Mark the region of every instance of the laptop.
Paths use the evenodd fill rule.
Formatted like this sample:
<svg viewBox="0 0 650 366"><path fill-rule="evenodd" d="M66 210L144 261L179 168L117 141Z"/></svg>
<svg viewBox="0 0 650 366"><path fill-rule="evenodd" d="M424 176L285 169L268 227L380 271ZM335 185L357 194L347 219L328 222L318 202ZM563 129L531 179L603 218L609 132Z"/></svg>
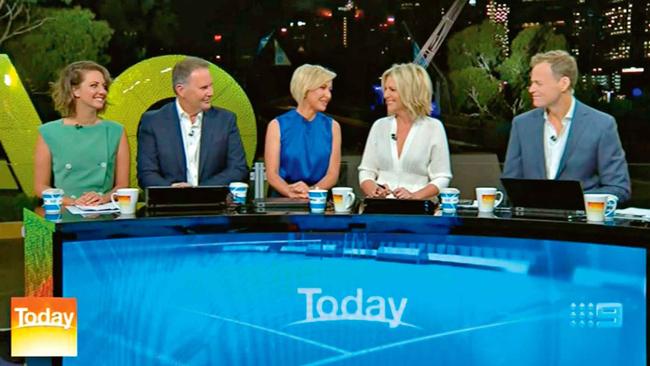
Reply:
<svg viewBox="0 0 650 366"><path fill-rule="evenodd" d="M580 181L564 180L522 179L510 178L502 178L501 181L507 193L508 198L512 207L519 211L540 212L575 214L585 209L582 187Z"/></svg>
<svg viewBox="0 0 650 366"><path fill-rule="evenodd" d="M363 201L363 214L390 214L433 215L437 204L430 200L405 200L386 198L365 198Z"/></svg>
<svg viewBox="0 0 650 366"><path fill-rule="evenodd" d="M226 208L229 191L228 186L213 186L183 187L183 188L164 186L153 186L145 189L147 209L151 211L168 211L181 212L221 210Z"/></svg>
<svg viewBox="0 0 650 366"><path fill-rule="evenodd" d="M302 199L283 197L269 197L264 199L256 199L254 202L257 209L264 210L275 210L298 211L309 211L309 199Z"/></svg>

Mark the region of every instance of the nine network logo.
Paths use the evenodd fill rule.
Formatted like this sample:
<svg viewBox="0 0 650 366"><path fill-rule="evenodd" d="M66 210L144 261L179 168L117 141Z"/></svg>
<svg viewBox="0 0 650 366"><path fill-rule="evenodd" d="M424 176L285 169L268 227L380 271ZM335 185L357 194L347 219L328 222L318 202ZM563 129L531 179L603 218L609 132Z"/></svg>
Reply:
<svg viewBox="0 0 650 366"><path fill-rule="evenodd" d="M364 300L364 292L362 288L356 288L356 295L350 295L343 298L339 301L335 297L327 295L322 295L324 291L320 288L298 288L297 293L305 295L305 319L288 324L293 325L307 323L333 321L363 321L387 323L391 329L401 326L420 328L416 326L402 321L406 307L408 302L408 298L401 298L398 304L393 297L386 298L379 296L371 296ZM387 309L390 313L387 317Z"/></svg>
<svg viewBox="0 0 650 366"><path fill-rule="evenodd" d="M11 357L44 357L77 356L77 304L75 298L33 297L18 298L14 296L11 300Z"/></svg>
<svg viewBox="0 0 650 366"><path fill-rule="evenodd" d="M570 324L572 327L587 328L618 328L622 327L623 321L623 304L616 302L600 302L596 303L590 302L587 303L583 302L577 303L573 301L570 305Z"/></svg>

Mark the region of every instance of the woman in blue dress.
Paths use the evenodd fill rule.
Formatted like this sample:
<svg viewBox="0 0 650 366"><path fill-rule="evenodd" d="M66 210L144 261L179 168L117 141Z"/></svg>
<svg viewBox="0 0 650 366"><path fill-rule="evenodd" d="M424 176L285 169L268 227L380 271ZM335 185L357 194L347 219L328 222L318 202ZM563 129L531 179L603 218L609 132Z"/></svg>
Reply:
<svg viewBox="0 0 650 366"><path fill-rule="evenodd" d="M293 198L308 198L308 189L329 189L335 185L338 179L341 156L341 131L338 123L323 113L331 99L332 81L337 74L321 66L305 64L294 70L290 86L292 97L297 101L297 107L271 121L267 128L265 147L265 160L268 183L274 191L283 196Z"/></svg>

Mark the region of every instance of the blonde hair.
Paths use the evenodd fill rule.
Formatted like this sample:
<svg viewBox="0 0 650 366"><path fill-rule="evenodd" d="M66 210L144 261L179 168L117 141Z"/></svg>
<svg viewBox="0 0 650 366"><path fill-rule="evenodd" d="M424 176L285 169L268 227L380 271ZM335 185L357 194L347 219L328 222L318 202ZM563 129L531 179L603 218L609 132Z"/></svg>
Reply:
<svg viewBox="0 0 650 366"><path fill-rule="evenodd" d="M112 81L108 70L104 67L92 61L77 61L68 65L60 71L59 77L56 82L51 83L51 95L55 108L63 118L75 115L76 100L73 95L73 90L83 82L86 71L99 71L103 76L106 83L106 92ZM107 105L106 102L103 108L98 112L100 113L104 111Z"/></svg>
<svg viewBox="0 0 650 366"><path fill-rule="evenodd" d="M432 110L431 104L433 95L431 78L423 67L413 63L407 63L405 64L395 64L389 69L384 72L381 78L382 89L385 87L386 79L390 76L394 81L401 100L410 115L415 118L423 116L428 116Z"/></svg>
<svg viewBox="0 0 650 366"><path fill-rule="evenodd" d="M309 91L315 89L332 80L336 77L336 73L322 66L318 65L304 64L295 70L292 76L290 84L290 91L292 96L297 103L299 103L303 101Z"/></svg>
<svg viewBox="0 0 650 366"><path fill-rule="evenodd" d="M569 77L571 88L574 89L578 79L578 70L577 63L574 57L564 50L554 50L543 53L539 53L533 56L530 63L531 69L537 65L545 62L549 64L553 73L557 80L563 77Z"/></svg>

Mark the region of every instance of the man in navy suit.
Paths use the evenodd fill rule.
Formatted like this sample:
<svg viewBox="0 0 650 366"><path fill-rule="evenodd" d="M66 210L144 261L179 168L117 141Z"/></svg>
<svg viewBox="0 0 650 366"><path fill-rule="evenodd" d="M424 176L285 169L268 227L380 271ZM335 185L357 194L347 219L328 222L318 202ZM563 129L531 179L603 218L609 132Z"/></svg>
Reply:
<svg viewBox="0 0 650 366"><path fill-rule="evenodd" d="M226 185L231 182L244 180L248 173L245 155L234 112L211 106L213 95L213 85L208 63L200 58L188 57L175 65L172 71L172 78L176 99L157 110L147 112L142 116L138 129L137 173L139 184L142 188L153 186L172 186L181 187L205 185Z"/></svg>
<svg viewBox="0 0 650 366"><path fill-rule="evenodd" d="M580 180L586 193L606 193L616 195L621 203L630 198L631 191L629 172L619 137L615 120L612 116L592 108L580 102L572 95L578 76L577 64L574 58L565 51L551 51L533 56L531 63L531 84L529 88L535 109L517 116L513 120L503 174L505 178Z"/></svg>

